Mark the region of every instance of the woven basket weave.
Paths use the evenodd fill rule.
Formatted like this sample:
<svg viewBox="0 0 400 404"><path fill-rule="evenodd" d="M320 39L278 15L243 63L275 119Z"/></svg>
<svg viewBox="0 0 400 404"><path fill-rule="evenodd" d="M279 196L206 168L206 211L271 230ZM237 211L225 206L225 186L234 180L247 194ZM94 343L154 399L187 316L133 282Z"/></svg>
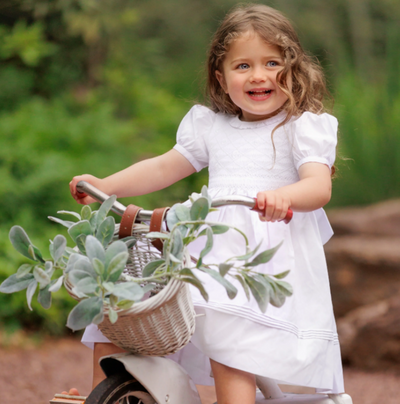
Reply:
<svg viewBox="0 0 400 404"><path fill-rule="evenodd" d="M107 315L99 327L103 334L116 345L130 352L143 355L162 356L174 353L186 345L193 334L195 327L194 309L188 287L182 282L173 279L163 290L156 295L142 302L134 304L131 309L120 311L116 324L111 324Z"/></svg>
<svg viewBox="0 0 400 404"><path fill-rule="evenodd" d="M102 333L114 344L132 353L155 356L163 356L174 353L185 346L189 341L195 330L195 312L187 283L172 279L166 286L158 284L152 292L152 296L142 302L136 303L130 308L126 310L118 310L118 321L113 324L108 320L108 308L104 308L104 320L98 326ZM142 224L135 225L131 234L139 240L129 251L130 256L124 274L140 278L142 270L147 263L160 258L161 254L152 245L150 240L144 236L148 233L149 226ZM67 278L64 283L66 288L72 297L77 299L72 292L71 283L70 285ZM118 224L115 230L118 231Z"/></svg>

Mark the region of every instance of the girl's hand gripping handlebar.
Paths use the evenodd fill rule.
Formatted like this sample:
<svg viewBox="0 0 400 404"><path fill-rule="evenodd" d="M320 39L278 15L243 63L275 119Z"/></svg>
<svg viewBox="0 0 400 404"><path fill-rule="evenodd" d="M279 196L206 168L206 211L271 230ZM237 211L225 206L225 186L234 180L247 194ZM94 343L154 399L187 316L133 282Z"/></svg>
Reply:
<svg viewBox="0 0 400 404"><path fill-rule="evenodd" d="M251 197L235 195L229 195L229 196L213 199L212 203L212 207L218 207L232 205L237 205L246 206L257 212L263 212L258 208L257 199ZM85 181L79 181L76 187L77 191L89 195L101 203L105 201L109 196ZM144 210L140 210L137 216L137 221L150 220L153 213L153 211ZM118 215L122 216L126 209L126 207L117 201L112 206L111 210ZM293 215L293 211L289 209L286 216L283 220L286 224L289 223Z"/></svg>
<svg viewBox="0 0 400 404"><path fill-rule="evenodd" d="M289 208L286 215L284 219L278 221L282 221L287 224L290 222L293 216L293 211ZM261 213L263 213L263 209L262 211L258 206L257 198L254 198L254 206L251 210Z"/></svg>

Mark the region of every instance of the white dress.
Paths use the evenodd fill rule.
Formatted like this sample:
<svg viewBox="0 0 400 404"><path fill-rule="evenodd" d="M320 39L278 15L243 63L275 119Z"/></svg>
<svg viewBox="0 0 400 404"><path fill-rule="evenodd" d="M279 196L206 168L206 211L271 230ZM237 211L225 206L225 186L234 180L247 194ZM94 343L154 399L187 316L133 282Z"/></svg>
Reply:
<svg viewBox="0 0 400 404"><path fill-rule="evenodd" d="M231 367L274 379L281 383L313 387L322 392L340 393L344 391L340 351L333 311L323 245L333 234L323 209L306 213L295 212L292 221L287 225L282 222L260 222L258 214L244 207L230 206L210 214L206 219L235 225L247 234L251 246L255 247L262 240L260 251L271 248L284 241L274 258L256 269L273 275L291 269L285 280L292 285L294 292L280 309L269 305L265 314L261 313L253 297L248 301L240 285L230 278L239 291L235 299L230 300L222 286L203 273L195 274L203 281L210 298L206 303L196 288L191 288L196 312L205 315L197 318L195 333L189 345L170 357L180 363L188 372L196 384L213 384L208 357ZM284 112L264 121L244 122L233 116L216 113L203 106L195 106L187 113L178 130L176 150L189 160L197 171L209 166L209 192L212 197L235 194L255 197L258 191L275 189L299 181L298 168L306 162L317 162L331 167L335 159L337 120L329 114L317 115L307 112L275 131L272 142L270 133L284 118ZM217 263L244 252L244 241L233 230L215 237L214 247L203 261ZM107 341L93 325L86 330L82 341L89 346L96 342ZM202 249L203 240L198 240L190 246L192 256Z"/></svg>

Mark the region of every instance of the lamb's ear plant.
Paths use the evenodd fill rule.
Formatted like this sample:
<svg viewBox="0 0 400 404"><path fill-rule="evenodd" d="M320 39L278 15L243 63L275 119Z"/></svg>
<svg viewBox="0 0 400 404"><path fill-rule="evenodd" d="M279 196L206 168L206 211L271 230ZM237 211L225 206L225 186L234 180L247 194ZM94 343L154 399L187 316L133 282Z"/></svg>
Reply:
<svg viewBox="0 0 400 404"><path fill-rule="evenodd" d="M206 220L208 214L215 209L211 208L212 200L208 193L207 187L203 186L201 194L193 193L190 197L191 207L181 204L174 205L169 212L167 218L169 233L159 233L151 232L146 236L151 238L158 237L164 239L163 259L156 264L150 262L143 272L148 276L165 276L165 272L170 276L189 283L198 288L204 299L208 302L208 293L196 275L196 271L205 272L224 287L229 298L233 299L237 294L237 289L229 279L236 279L244 290L248 300L251 294L255 299L261 311L265 312L269 303L280 308L284 303L287 297L291 296L293 292L290 284L281 280L288 275L289 270L275 275L270 275L257 272L256 267L270 261L282 243L271 249L258 253L260 244L253 249L250 249L247 237L241 230L227 224L216 223ZM204 263L204 258L213 248L214 235L223 234L230 230L238 232L243 238L245 246L245 251L243 255L232 257L221 263ZM191 261L185 260L184 250L188 245L200 237L205 237L206 241L203 249L200 253L195 266L190 266Z"/></svg>
<svg viewBox="0 0 400 404"><path fill-rule="evenodd" d="M104 312L108 313L109 320L113 323L117 321L119 310L125 309L142 300L145 294L153 289L156 284L165 284L173 278L189 283L199 289L204 299L208 300L207 291L196 275L197 271L205 272L226 289L229 298L234 299L238 290L230 280L235 278L244 290L249 300L251 294L256 300L261 311L265 312L268 302L279 308L292 293L292 287L286 282L281 280L289 271L272 276L257 272L256 267L269 261L280 246L258 253L259 246L252 250L248 247L248 239L244 233L235 227L206 220L208 213L213 210L207 188L203 187L201 194L190 195L191 207L179 203L172 207L167 216L168 233L152 232L146 235L150 238L161 238L164 243L161 257L147 264L143 269L141 278L132 277L124 273L129 255L127 250L137 242L132 236L118 241L115 232L115 219L111 216L107 216L117 197L112 196L103 203L98 211L92 211L89 206L84 206L79 214L74 212L62 211L57 213L70 215L78 221L69 221L50 216L50 219L68 228L68 233L75 245L74 249L67 246L67 239L62 235L57 235L50 243L49 250L51 259L44 259L42 253L31 241L22 227L14 226L10 231L10 240L15 249L24 256L30 259L30 263L22 264L18 270L0 285L0 291L4 293L18 292L25 289L29 308L35 292L39 289L37 300L45 308L51 307L51 293L59 290L63 284L68 285L69 291L79 301L68 316L67 326L74 330L79 330L92 323L99 324L104 320ZM223 234L230 230L238 232L243 238L246 247L243 255L232 257L221 263L204 263L204 259L213 247L214 235ZM205 245L198 258L196 264L192 265L187 253L187 246L200 237L206 237Z"/></svg>

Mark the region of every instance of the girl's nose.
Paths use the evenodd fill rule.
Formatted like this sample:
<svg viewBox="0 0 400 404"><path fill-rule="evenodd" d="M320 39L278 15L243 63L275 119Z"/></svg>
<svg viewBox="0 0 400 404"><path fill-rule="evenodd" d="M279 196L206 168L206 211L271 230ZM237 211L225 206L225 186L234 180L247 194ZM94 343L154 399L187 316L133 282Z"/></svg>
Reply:
<svg viewBox="0 0 400 404"><path fill-rule="evenodd" d="M250 78L251 82L262 82L266 81L266 73L263 68L253 68L251 77Z"/></svg>

